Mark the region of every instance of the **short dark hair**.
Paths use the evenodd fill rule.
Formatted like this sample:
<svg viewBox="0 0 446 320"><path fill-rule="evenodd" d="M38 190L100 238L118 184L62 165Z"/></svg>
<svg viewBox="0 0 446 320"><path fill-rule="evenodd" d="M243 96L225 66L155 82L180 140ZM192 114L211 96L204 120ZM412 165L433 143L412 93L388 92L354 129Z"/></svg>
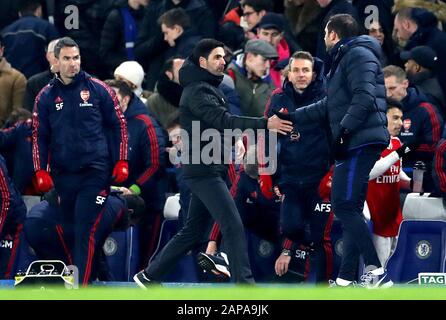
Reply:
<svg viewBox="0 0 446 320"><path fill-rule="evenodd" d="M199 57L203 57L207 60L210 54L215 48L220 47L224 48L224 44L221 42L217 40L209 38L207 38L199 41L195 47L190 57L192 62L198 66L199 66Z"/></svg>
<svg viewBox="0 0 446 320"><path fill-rule="evenodd" d="M386 101L387 107L387 111L389 111L391 109L396 108L400 110L401 111L403 111L403 107L401 103L402 102L400 102L396 100L391 98L387 98Z"/></svg>
<svg viewBox="0 0 446 320"><path fill-rule="evenodd" d="M310 52L304 51L298 51L294 53L290 59L288 65L288 70L290 70L292 62L296 59L300 59L309 60L312 64L314 68L314 59Z"/></svg>
<svg viewBox="0 0 446 320"><path fill-rule="evenodd" d="M173 70L174 60L179 59L184 59L180 56L173 56L175 57L168 58L164 63L162 66L161 70L161 74L163 74L167 71L173 72Z"/></svg>
<svg viewBox="0 0 446 320"><path fill-rule="evenodd" d="M22 0L19 2L18 11L19 12L20 12L22 16L25 15L29 14L33 14L37 8L38 8L42 5L40 0Z"/></svg>
<svg viewBox="0 0 446 320"><path fill-rule="evenodd" d="M132 97L133 93L132 89L130 87L125 81L119 80L106 80L105 82L108 86L119 89L118 90L120 95L123 97L127 96Z"/></svg>
<svg viewBox="0 0 446 320"><path fill-rule="evenodd" d="M79 47L78 45L72 38L68 37L62 37L56 44L54 50L54 54L57 59L59 58L60 52L62 48L69 47L77 47L79 51Z"/></svg>
<svg viewBox="0 0 446 320"><path fill-rule="evenodd" d="M336 14L330 18L326 26L328 31L329 32L334 31L338 35L339 39L342 39L357 36L359 35L359 27L357 22L351 15L347 14Z"/></svg>
<svg viewBox="0 0 446 320"><path fill-rule="evenodd" d="M268 11L268 12L273 10L273 5L271 0L244 0L242 6L243 8L246 4L247 5L251 7L257 12L259 12L263 10Z"/></svg>
<svg viewBox="0 0 446 320"><path fill-rule="evenodd" d="M158 18L157 22L161 27L161 24L165 24L167 28L172 28L176 25L178 25L185 29L190 28L191 24L190 18L188 14L184 9L180 8L175 8L168 11L163 14Z"/></svg>

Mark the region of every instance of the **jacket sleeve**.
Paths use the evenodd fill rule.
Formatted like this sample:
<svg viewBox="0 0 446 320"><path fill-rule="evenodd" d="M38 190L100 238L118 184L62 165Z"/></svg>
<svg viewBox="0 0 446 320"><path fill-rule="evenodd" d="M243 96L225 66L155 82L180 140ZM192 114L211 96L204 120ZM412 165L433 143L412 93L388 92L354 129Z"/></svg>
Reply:
<svg viewBox="0 0 446 320"><path fill-rule="evenodd" d="M10 197L11 197L9 180L7 171L6 166L2 165L0 165L0 181L2 188L1 187L0 200L0 234L2 233L10 206ZM3 159L0 161L4 161Z"/></svg>
<svg viewBox="0 0 446 320"><path fill-rule="evenodd" d="M220 100L206 88L203 87L195 92L191 92L190 96L191 98L188 104L192 113L211 127L221 130L228 129L239 129L243 130L250 129L267 129L267 120L263 118L243 117L230 114Z"/></svg>
<svg viewBox="0 0 446 320"><path fill-rule="evenodd" d="M433 176L435 185L440 194L444 197L446 196L446 140L442 140L438 145L435 155L433 165L434 170L433 171Z"/></svg>
<svg viewBox="0 0 446 320"><path fill-rule="evenodd" d="M27 81L25 77L22 73L18 73L14 80L13 85L13 90L12 88L13 93L12 98L13 98L12 103L12 109L17 109L23 107L23 100L25 92L26 86Z"/></svg>
<svg viewBox="0 0 446 320"><path fill-rule="evenodd" d="M34 108L32 126L32 149L33 163L34 171L43 170L47 170L48 158L48 148L51 132L49 121L49 105L46 101L45 96L42 95L50 86L45 86L39 93L36 98Z"/></svg>
<svg viewBox="0 0 446 320"><path fill-rule="evenodd" d="M420 144L417 150L419 152L424 152L433 153L435 150L437 144L441 137L441 130L443 126L443 120L436 110L434 106L428 103L421 103L419 107L424 110L423 115L423 121L421 121L422 125L421 136L418 141Z"/></svg>
<svg viewBox="0 0 446 320"><path fill-rule="evenodd" d="M18 130L16 125L6 129L0 130L0 147L1 149L8 148L14 145L17 139L17 134Z"/></svg>
<svg viewBox="0 0 446 320"><path fill-rule="evenodd" d="M140 135L139 140L140 151L140 155L143 159L144 167L145 169L137 179L136 181L137 185L143 189L148 186L155 174L159 169L161 167L160 158L161 157L160 142L156 134L155 128L153 124L153 120L146 115L138 115L136 118L144 123L143 130Z"/></svg>
<svg viewBox="0 0 446 320"><path fill-rule="evenodd" d="M377 83L376 80L380 67L379 63L372 54L372 53L360 48L353 48L351 54L347 54L345 61L342 61L342 68L348 68L348 72L345 72L346 80L346 84L352 96L352 98L346 114L341 121L341 127L345 128L352 132L359 128L371 113L375 112L376 108L375 103Z"/></svg>
<svg viewBox="0 0 446 320"><path fill-rule="evenodd" d="M128 138L127 123L121 110L119 104L116 94L111 88L101 81L92 77L90 81L93 81L98 89L101 100L100 105L103 118L106 125L110 128L113 138L113 143L120 147L115 149L119 151L118 160L128 160Z"/></svg>
<svg viewBox="0 0 446 320"><path fill-rule="evenodd" d="M302 126L307 125L313 123L318 123L326 125L328 120L327 117L327 99L326 97L321 100L312 104L298 109L292 113L292 119L294 123L298 126Z"/></svg>

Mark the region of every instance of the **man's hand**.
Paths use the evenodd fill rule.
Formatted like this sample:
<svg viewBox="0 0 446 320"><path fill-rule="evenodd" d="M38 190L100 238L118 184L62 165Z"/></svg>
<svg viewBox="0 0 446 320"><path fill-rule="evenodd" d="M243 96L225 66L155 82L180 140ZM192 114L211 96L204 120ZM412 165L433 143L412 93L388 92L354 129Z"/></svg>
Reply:
<svg viewBox="0 0 446 320"><path fill-rule="evenodd" d="M275 271L278 276L281 276L287 273L289 264L291 260L291 256L283 255L285 254L280 254L275 263Z"/></svg>
<svg viewBox="0 0 446 320"><path fill-rule="evenodd" d="M54 185L53 181L49 173L45 170L39 170L35 173L36 177L36 186L39 192L45 193L51 190L54 186Z"/></svg>
<svg viewBox="0 0 446 320"><path fill-rule="evenodd" d="M272 131L278 132L279 133L285 135L293 130L293 124L291 121L285 120L280 119L277 115L273 115L272 117L268 118L267 128Z"/></svg>
<svg viewBox="0 0 446 320"><path fill-rule="evenodd" d="M129 174L128 163L126 160L118 160L113 170L112 177L113 181L118 184L123 182L127 179Z"/></svg>
<svg viewBox="0 0 446 320"><path fill-rule="evenodd" d="M259 178L260 189L262 193L266 199L271 199L274 197L272 181L272 177L269 175L260 175Z"/></svg>
<svg viewBox="0 0 446 320"><path fill-rule="evenodd" d="M236 163L241 163L244 155L246 151L245 148L243 141L241 138L237 140L235 144L235 149Z"/></svg>
<svg viewBox="0 0 446 320"><path fill-rule="evenodd" d="M206 254L215 255L217 252L217 245L216 241L209 241L206 249Z"/></svg>

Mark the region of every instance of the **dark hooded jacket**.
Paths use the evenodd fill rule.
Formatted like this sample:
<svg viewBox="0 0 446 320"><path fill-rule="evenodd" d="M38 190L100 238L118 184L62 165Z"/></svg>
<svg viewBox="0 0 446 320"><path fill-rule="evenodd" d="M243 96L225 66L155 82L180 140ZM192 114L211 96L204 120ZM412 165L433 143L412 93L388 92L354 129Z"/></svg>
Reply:
<svg viewBox="0 0 446 320"><path fill-rule="evenodd" d="M369 36L359 36L353 38L340 40L330 52L333 61L328 77L327 97L312 105L297 109L293 114L293 118L298 127L310 123L317 122L330 124L332 137L337 138L343 129L348 130L347 148L352 149L371 144L379 144L385 147L389 142L389 134L387 129L386 106L386 93L384 83L384 79L379 60L381 52L380 46L376 39Z"/></svg>
<svg viewBox="0 0 446 320"><path fill-rule="evenodd" d="M424 45L430 47L437 53L438 61L437 75L444 94L446 95L446 45L445 47L446 39L446 33L441 31L437 28L438 20L434 14L425 9L415 8L412 12L412 17L416 22L418 26L417 30L410 38L404 49L408 51L415 47Z"/></svg>
<svg viewBox="0 0 446 320"><path fill-rule="evenodd" d="M199 141L200 148L197 147L198 142L193 140L192 131L193 122L200 124L199 132L201 136L204 130L209 129L215 129L222 133L224 129L241 129L242 131L246 129L266 129L268 120L261 118L240 117L232 114L228 111L227 100L218 87L224 76L217 76L212 74L205 69L196 65L188 58L181 69L179 74L180 82L184 89L180 102L180 123L181 127L189 136L182 136L183 145L184 149L182 154L188 155L189 159L182 159L185 177L216 175L220 175L227 170L226 166L213 161L209 164L205 164L200 156L202 150L207 143ZM221 135L217 138L213 135L212 139L221 150L222 148L222 139ZM192 157L192 151L194 151L194 157Z"/></svg>

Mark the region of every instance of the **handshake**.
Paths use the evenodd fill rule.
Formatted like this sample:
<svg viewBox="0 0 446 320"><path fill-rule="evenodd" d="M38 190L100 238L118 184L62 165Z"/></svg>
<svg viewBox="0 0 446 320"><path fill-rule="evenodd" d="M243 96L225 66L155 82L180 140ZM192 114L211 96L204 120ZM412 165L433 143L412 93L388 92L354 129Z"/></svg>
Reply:
<svg viewBox="0 0 446 320"><path fill-rule="evenodd" d="M277 132L281 134L285 135L293 130L293 123L292 118L290 114L281 113L282 109L279 111L274 111L274 115L269 118L268 117L267 127L269 130Z"/></svg>

